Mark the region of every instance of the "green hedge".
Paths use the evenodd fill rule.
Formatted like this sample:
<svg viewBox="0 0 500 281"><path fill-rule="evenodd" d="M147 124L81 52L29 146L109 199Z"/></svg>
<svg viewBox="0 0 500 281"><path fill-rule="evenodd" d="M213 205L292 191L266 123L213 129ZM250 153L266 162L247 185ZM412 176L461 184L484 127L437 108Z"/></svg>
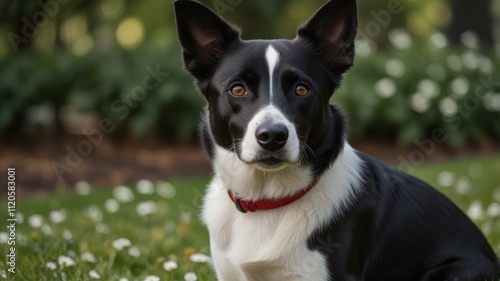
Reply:
<svg viewBox="0 0 500 281"><path fill-rule="evenodd" d="M131 52L117 49L105 53L94 51L82 57L74 57L62 49L50 55L25 51L0 61L0 136L16 132L37 134L42 130L59 130L64 128L65 117L62 113L69 107L81 112L91 113L99 119L109 118L117 128L112 135L129 134L139 137L160 136L178 140L186 140L194 137L204 100L195 90L191 78L183 71L179 47L175 44L168 50L150 52L146 45ZM391 39L394 45L385 50L376 50L374 44L367 40L360 41L355 66L345 77L342 87L334 96L334 102L341 104L349 115L353 135L357 137L380 137L396 139L400 144L407 145L430 136L434 129L441 128L447 132L449 146L456 147L467 141L481 141L488 137L500 141L500 85L499 56L492 51L473 46L458 49L449 47L443 36L439 34L424 42L406 42L404 31L395 31ZM123 102L131 95L143 93L139 88L144 86L144 78L151 87L131 104ZM147 78L150 72L159 69L163 76L154 88L154 78Z"/></svg>
<svg viewBox="0 0 500 281"><path fill-rule="evenodd" d="M49 56L37 53L25 52L0 62L0 90L2 102L0 106L0 134L8 134L14 132L38 132L39 130L62 129L68 117L62 113L71 107L73 111L90 113L99 120L110 118L115 128L113 134L131 133L137 137L162 136L172 139L186 140L191 138L196 130L199 113L204 103L203 98L196 94L191 78L184 73L178 48L174 47L159 54L148 53L145 48L131 52L118 49L105 53L93 52L83 57L76 57L69 55L63 50ZM35 115L31 118L29 112L41 112L43 116Z"/></svg>
<svg viewBox="0 0 500 281"><path fill-rule="evenodd" d="M377 51L374 45L368 41L358 45L358 54L353 68L345 77L340 91L334 95L333 101L343 106L349 116L352 134L357 137L378 137L396 139L401 145L409 145L431 137L433 130L440 129L445 130L447 139L446 144L451 147L457 147L469 141L479 142L487 138L500 141L500 83L499 56L492 50L482 50L479 46L455 48L448 46L446 39L443 35L437 34L425 41L415 42L410 39L410 46L401 45L396 41L406 38L392 38L393 45L384 51ZM403 31L393 31L399 33L395 37L407 36Z"/></svg>

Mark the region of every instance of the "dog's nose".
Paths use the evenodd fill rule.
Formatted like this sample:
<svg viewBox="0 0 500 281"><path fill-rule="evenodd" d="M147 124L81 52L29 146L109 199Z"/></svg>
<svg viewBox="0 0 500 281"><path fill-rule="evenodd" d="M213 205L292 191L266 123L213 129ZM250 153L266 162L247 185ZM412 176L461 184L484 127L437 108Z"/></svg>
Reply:
<svg viewBox="0 0 500 281"><path fill-rule="evenodd" d="M264 149L272 151L277 150L283 147L286 143L288 139L288 130L285 125L281 124L262 124L256 131L256 137L259 144Z"/></svg>

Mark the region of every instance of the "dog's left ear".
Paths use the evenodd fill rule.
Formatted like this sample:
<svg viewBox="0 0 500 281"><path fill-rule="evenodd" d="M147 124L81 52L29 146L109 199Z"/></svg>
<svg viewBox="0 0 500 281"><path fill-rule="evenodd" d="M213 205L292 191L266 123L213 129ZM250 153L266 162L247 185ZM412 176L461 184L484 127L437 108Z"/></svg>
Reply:
<svg viewBox="0 0 500 281"><path fill-rule="evenodd" d="M353 65L355 48L354 41L357 31L357 9L356 0L330 0L317 11L303 26L298 29L298 40L304 40L313 47L328 64L329 71L336 74L341 74L346 71Z"/></svg>
<svg viewBox="0 0 500 281"><path fill-rule="evenodd" d="M174 4L178 36L183 49L183 56L185 68L196 78L199 86L210 76L226 50L234 41L239 40L240 36L240 31L227 23L207 7L198 2L189 0L176 0Z"/></svg>

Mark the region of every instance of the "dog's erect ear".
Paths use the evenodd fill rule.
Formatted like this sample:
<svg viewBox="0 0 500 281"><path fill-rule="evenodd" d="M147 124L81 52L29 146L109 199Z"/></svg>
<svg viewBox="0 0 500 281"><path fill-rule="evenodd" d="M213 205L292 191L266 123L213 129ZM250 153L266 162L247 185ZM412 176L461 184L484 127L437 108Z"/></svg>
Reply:
<svg viewBox="0 0 500 281"><path fill-rule="evenodd" d="M240 34L239 30L233 27L222 19L208 8L199 2L187 0L176 0L174 4L178 36L183 49L183 55L185 67L200 83L209 76L229 45L236 40L239 40Z"/></svg>
<svg viewBox="0 0 500 281"><path fill-rule="evenodd" d="M307 41L326 61L331 72L341 74L352 66L354 58L354 41L357 31L357 9L356 0L330 0L315 13L303 26L298 29L298 39Z"/></svg>

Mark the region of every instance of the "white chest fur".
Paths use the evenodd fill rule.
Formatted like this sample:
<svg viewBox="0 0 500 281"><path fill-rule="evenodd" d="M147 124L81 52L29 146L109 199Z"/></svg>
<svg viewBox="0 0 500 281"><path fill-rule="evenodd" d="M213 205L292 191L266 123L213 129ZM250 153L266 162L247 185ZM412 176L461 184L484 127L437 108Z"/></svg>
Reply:
<svg viewBox="0 0 500 281"><path fill-rule="evenodd" d="M294 193L299 186L305 187L310 180L310 172L303 168L293 168L278 175L267 174L256 180L256 171L241 162L235 154L218 147L214 166L216 175L208 187L203 208L202 217L209 230L212 254L218 279L222 281L237 281L312 280L316 281L327 280L328 276L326 261L321 253L308 249L307 240L314 231L341 213L355 195L355 191L360 185L360 169L361 161L348 143L336 161L319 180L315 187L303 197L289 205L276 209L243 214L237 211L227 194L228 187L247 198L256 199L261 196L277 197L279 192L283 194ZM288 177L291 179L286 181L288 188L279 185L280 179ZM278 191L269 191L275 187Z"/></svg>

